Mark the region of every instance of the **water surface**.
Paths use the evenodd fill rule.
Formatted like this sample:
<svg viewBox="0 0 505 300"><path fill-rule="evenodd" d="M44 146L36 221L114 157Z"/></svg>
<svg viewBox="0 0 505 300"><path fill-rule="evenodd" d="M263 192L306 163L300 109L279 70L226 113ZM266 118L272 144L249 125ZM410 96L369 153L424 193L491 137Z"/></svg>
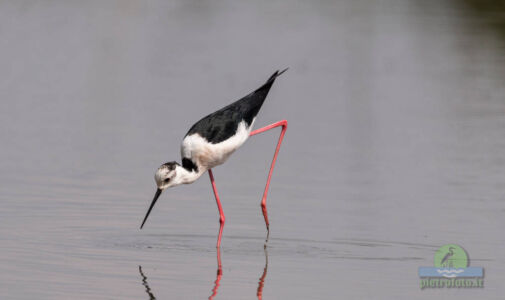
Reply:
<svg viewBox="0 0 505 300"><path fill-rule="evenodd" d="M470 1L263 1L255 3L184 1L113 1L69 2L3 1L0 6L0 299L205 299L214 294L214 299L291 299L500 298L505 274L504 202L505 186L505 81L504 36L495 20L504 14L477 8ZM263 248L265 229L260 208L261 195L278 132L269 132L250 139L226 164L214 170L226 217L219 270L215 243L219 222L211 188L206 175L194 184L165 191L142 231L138 229L155 189L153 173L161 163L179 159L180 142L187 129L201 117L245 95L261 84L274 70L291 67L274 85L255 125L260 127L285 118L290 124L276 165L268 201L271 233L266 253ZM436 249L445 243L459 243L470 255L472 265L485 267L484 289L419 289L418 266L431 266Z"/></svg>

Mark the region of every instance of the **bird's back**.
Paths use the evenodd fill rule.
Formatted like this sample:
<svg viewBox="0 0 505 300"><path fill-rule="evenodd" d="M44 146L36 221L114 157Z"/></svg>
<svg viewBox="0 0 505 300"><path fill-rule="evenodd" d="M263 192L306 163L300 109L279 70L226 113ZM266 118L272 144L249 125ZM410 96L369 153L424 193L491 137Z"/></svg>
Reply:
<svg viewBox="0 0 505 300"><path fill-rule="evenodd" d="M186 135L187 136L197 133L198 134L212 144L217 144L229 138L235 134L240 123L240 122L244 121L249 128L257 115L269 91L277 76L283 73L285 70L281 72L277 71L268 79L266 83L248 95L225 107L203 118L192 126Z"/></svg>

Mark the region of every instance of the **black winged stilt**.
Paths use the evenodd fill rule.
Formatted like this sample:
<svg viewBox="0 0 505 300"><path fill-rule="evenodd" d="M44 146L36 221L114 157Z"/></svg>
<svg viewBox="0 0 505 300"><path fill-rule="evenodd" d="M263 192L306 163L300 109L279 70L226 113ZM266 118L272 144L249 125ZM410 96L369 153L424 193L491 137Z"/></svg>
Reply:
<svg viewBox="0 0 505 300"><path fill-rule="evenodd" d="M216 247L220 247L222 233L225 222L225 218L212 172L212 168L224 163L234 151L238 149L249 137L277 127L282 126L282 130L278 140L268 176L262 199L261 206L267 229L266 243L268 242L269 232L269 224L266 203L267 194L274 166L287 126L287 121L283 120L259 129L252 131L256 117L275 79L287 70L277 71L260 87L251 93L235 102L203 118L192 126L183 139L181 147L182 165L174 161L165 163L159 167L155 174L155 179L157 186L156 192L140 228L142 229L151 211L160 195L165 189L182 184L190 184L197 180L203 173L208 172L220 215L220 228Z"/></svg>

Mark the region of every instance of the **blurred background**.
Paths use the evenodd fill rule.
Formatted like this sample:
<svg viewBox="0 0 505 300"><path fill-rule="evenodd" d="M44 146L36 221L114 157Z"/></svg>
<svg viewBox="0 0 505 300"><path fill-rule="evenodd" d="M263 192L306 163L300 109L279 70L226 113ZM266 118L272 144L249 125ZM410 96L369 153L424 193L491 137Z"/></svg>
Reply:
<svg viewBox="0 0 505 300"><path fill-rule="evenodd" d="M257 128L287 118L289 125L273 177L268 202L271 231L268 253L263 251L265 230L260 208L261 195L278 134L272 131L250 139L226 164L213 170L227 219L222 244L222 275L215 299L256 299L260 285L263 299L361 299L422 298L500 299L505 277L504 195L505 191L505 2L488 0L272 1L0 1L0 299L205 299L213 293L217 269L215 244L219 223L211 188L206 175L190 186L176 187L163 194L142 232L138 228L155 191L153 173L165 161L180 160L180 142L192 123L256 89L277 69L291 68L275 82L256 123ZM470 255L471 265L485 268L484 289L419 289L418 266L433 266L434 252L448 242L461 245Z"/></svg>

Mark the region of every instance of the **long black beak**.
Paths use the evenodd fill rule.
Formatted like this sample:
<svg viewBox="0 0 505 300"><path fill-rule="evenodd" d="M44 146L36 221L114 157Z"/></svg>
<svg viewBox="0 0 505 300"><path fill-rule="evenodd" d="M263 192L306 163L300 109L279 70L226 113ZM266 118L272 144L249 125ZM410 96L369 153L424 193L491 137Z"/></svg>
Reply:
<svg viewBox="0 0 505 300"><path fill-rule="evenodd" d="M160 195L161 195L162 191L162 190L158 188L155 194L154 199L153 199L151 204L144 219L140 228L141 229L143 228L144 224L146 221L151 211Z"/></svg>

